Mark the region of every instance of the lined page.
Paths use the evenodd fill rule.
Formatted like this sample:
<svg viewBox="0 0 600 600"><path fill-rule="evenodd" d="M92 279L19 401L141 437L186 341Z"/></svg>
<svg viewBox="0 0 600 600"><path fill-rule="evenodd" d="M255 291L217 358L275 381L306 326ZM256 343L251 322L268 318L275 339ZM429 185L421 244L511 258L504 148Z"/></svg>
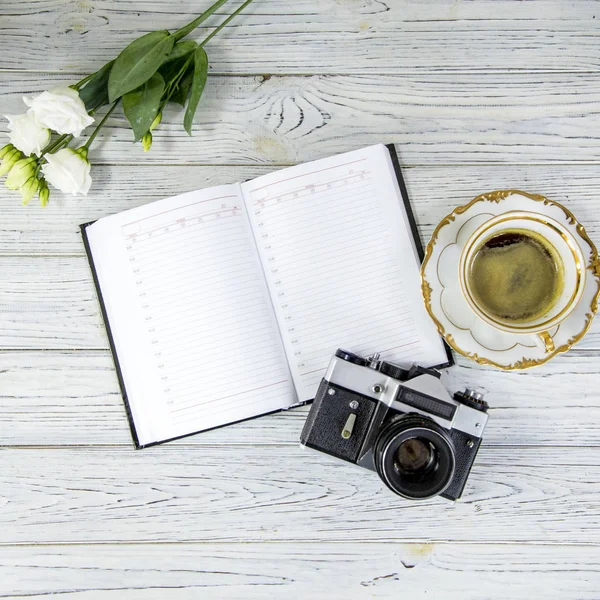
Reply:
<svg viewBox="0 0 600 600"><path fill-rule="evenodd" d="M140 445L170 439L289 406L297 401L280 337L240 190L238 185L218 187L157 202L100 220L86 229Z"/></svg>
<svg viewBox="0 0 600 600"><path fill-rule="evenodd" d="M340 346L364 355L380 352L383 358L408 366L414 363L430 366L447 362L447 357L442 342L425 310L420 291L419 260L388 150L384 145L380 145L287 169L247 182L242 187L298 393L302 400L312 398L334 351Z"/></svg>

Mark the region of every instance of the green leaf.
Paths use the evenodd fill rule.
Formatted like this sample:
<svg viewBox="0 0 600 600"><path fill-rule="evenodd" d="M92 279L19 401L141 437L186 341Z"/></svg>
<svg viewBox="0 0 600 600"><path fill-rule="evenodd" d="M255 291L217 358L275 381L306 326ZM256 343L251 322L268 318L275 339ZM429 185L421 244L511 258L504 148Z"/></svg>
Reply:
<svg viewBox="0 0 600 600"><path fill-rule="evenodd" d="M192 62L188 67L184 75L178 84L174 92L171 96L170 100L182 106L182 108L186 104L193 81L194 69L194 65Z"/></svg>
<svg viewBox="0 0 600 600"><path fill-rule="evenodd" d="M203 47L198 47L194 55L194 70L191 88L191 92L184 118L184 126L189 135L192 136L192 129L193 119L200 99L208 76L208 59L205 51Z"/></svg>
<svg viewBox="0 0 600 600"><path fill-rule="evenodd" d="M170 96L173 96L171 87L180 76L183 69L187 66L186 73L190 72L193 73L193 64L189 60L198 46L196 42L185 41L176 43L171 53L165 60L158 71L164 78ZM181 79L176 87L181 86Z"/></svg>
<svg viewBox="0 0 600 600"><path fill-rule="evenodd" d="M106 63L99 71L98 70L79 92L80 97L84 103L87 111L95 110L109 103L108 92L108 81L110 72L115 60Z"/></svg>
<svg viewBox="0 0 600 600"><path fill-rule="evenodd" d="M195 41L189 40L185 40L175 43L174 47L164 61L163 64L164 65L180 58L185 57L195 51L198 45Z"/></svg>
<svg viewBox="0 0 600 600"><path fill-rule="evenodd" d="M134 141L139 141L149 130L157 114L165 87L165 83L163 78L159 73L155 73L147 82L135 90L127 93L122 97L123 110L133 130L134 136Z"/></svg>
<svg viewBox="0 0 600 600"><path fill-rule="evenodd" d="M164 64L163 64L158 71L163 77L167 86L169 86L179 75L189 57L182 57L178 59Z"/></svg>
<svg viewBox="0 0 600 600"><path fill-rule="evenodd" d="M110 72L108 85L109 99L111 103L120 97L144 84L158 69L173 48L175 40L166 30L152 32L140 37L125 48L118 56Z"/></svg>

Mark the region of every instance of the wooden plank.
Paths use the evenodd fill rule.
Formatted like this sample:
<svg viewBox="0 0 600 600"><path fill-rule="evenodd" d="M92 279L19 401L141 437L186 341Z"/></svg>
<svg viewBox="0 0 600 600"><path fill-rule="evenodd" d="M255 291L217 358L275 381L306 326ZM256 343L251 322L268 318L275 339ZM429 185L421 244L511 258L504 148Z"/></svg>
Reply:
<svg viewBox="0 0 600 600"><path fill-rule="evenodd" d="M0 187L0 253L20 254L63 254L82 255L83 251L79 229L79 224L163 198L196 189L248 180L280 167L252 166L161 166L138 164L134 166L112 165L97 165L93 171L94 184L88 198L65 196L57 192L43 211L34 202L26 209L20 205L19 196ZM600 176L596 165L549 166L545 165L477 165L435 166L404 167L404 174L423 243L427 241L438 222L454 207L465 203L479 193L510 187L543 194L566 205L585 226L591 237L600 243L600 198L596 192L600 185ZM404 147L398 144L397 148L404 163Z"/></svg>
<svg viewBox="0 0 600 600"><path fill-rule="evenodd" d="M80 545L29 547L0 547L0 574L3 598L44 598L52 594L67 594L82 600L108 600L119 596L140 600L184 599L201 594L203 599L230 599L301 598L314 597L319 589L319 597L332 599L397 598L409 594L411 598L440 598L462 600L505 599L508 584L511 600L527 600L540 597L551 599L565 598L596 599L600 578L597 547L569 545L478 544L326 543L235 544Z"/></svg>
<svg viewBox="0 0 600 600"><path fill-rule="evenodd" d="M500 21L529 20L586 21L594 18L598 13L598 0L571 0L566 4L560 0L529 0L523 3L512 0L479 0L475 2L457 2L453 0L428 0L426 7L416 0L394 0L385 3L380 0L337 0L331 3L324 4L314 0L297 0L292 4L284 0L270 0L266 2L256 1L244 11L244 15L258 15L267 16L280 15L313 16L317 14L326 14L332 17L352 14L369 15L387 13L388 18L401 23L413 21L467 21L482 20L490 22ZM90 6L85 3L73 6L66 6L56 0L4 0L0 8L0 16L13 16L17 14L27 16L55 11L89 13L102 11L129 16L147 20L152 25L150 18L160 18L162 22L171 17L186 22L198 14L198 3L193 0L181 0L176 4L171 0L146 0L126 5L119 4L113 0L99 0ZM217 23L223 15L229 15L242 4L243 0L230 0L215 13Z"/></svg>
<svg viewBox="0 0 600 600"><path fill-rule="evenodd" d="M439 74L417 75L388 75L285 77L212 77L207 84L191 139L182 129L182 111L169 107L156 134L152 150L144 155L139 145L132 146L132 132L120 111L108 120L109 127L101 133L90 155L92 163L129 164L288 164L306 161L380 142L395 142L401 146L404 164L502 163L507 164L559 163L597 163L600 159L600 74L529 73L479 74ZM22 96L71 81L68 76L5 72L0 74L2 108L7 114L23 112ZM2 132L8 125L2 121Z"/></svg>
<svg viewBox="0 0 600 600"><path fill-rule="evenodd" d="M108 352L0 352L0 403L3 408L2 446L132 445L131 438L111 359ZM571 353L556 358L550 363L528 372L508 373L481 367L465 359L444 374L443 381L449 391L457 391L469 387L482 391L490 405L490 421L484 437L485 446L600 446L600 395L597 391L600 374L600 361L596 355ZM308 413L307 406L179 440L171 444L186 446L297 446L301 429Z"/></svg>
<svg viewBox="0 0 600 600"><path fill-rule="evenodd" d="M0 291L0 349L107 349L108 344L87 260L83 256L73 257L56 257L0 256L0 272L3 276ZM600 320L595 320L585 338L578 344L577 348L600 349Z"/></svg>
<svg viewBox="0 0 600 600"><path fill-rule="evenodd" d="M599 67L597 48L597 2L546 0L514 3L507 1L459 2L448 0L422 3L411 0L340 0L323 4L314 0L290 4L280 0L276 2L256 2L225 31L209 44L209 54L213 71L228 73L333 73L355 72L383 73L455 70L471 72L475 70L593 70ZM173 0L124 3L114 0L83 1L68 3L46 0L40 2L9 0L2 3L0 29L5 48L0 61L0 68L89 73L117 55L129 42L148 31L163 27L174 29L193 19L208 3ZM193 37L200 39L240 3L235 2L221 10L221 16L211 19L209 28L200 29ZM31 32L44 32L32 41Z"/></svg>
<svg viewBox="0 0 600 600"><path fill-rule="evenodd" d="M323 454L309 453L296 446L228 448L166 446L139 451L125 448L63 449L3 449L0 483L4 505L0 515L0 543L126 542L147 541L408 541L531 542L598 543L600 530L600 466L591 448L482 447L461 502L453 503L440 498L418 502L403 500L388 490L376 475Z"/></svg>

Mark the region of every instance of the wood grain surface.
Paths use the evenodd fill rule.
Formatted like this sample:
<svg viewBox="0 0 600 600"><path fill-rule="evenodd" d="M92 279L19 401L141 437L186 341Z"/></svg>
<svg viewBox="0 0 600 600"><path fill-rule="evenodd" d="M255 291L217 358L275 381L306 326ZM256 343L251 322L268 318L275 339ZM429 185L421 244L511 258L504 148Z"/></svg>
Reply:
<svg viewBox="0 0 600 600"><path fill-rule="evenodd" d="M80 224L172 195L212 186L245 181L272 171L279 167L255 165L245 166L183 166L149 165L144 163L137 165L94 165L94 186L85 202L80 198L56 194L50 204L42 211L23 208L12 195L2 194L0 202L3 217L0 221L0 255L61 255L83 256L84 252L79 229ZM441 165L404 166L403 171L423 244L427 242L436 224L456 206L466 203L480 193L500 189L514 188L541 194L566 205L585 226L592 239L600 241L600 193L600 174L597 165ZM398 144L397 148L403 160L403 147Z"/></svg>
<svg viewBox="0 0 600 600"><path fill-rule="evenodd" d="M135 145L123 117L116 112L92 149L94 186L86 198L53 194L48 208L21 207L15 194L0 188L0 598L66 598L90 600L321 598L600 599L600 320L575 349L534 370L507 374L460 358L442 377L451 392L470 386L484 393L492 409L483 445L461 501L408 502L392 495L374 474L299 448L298 439L308 408L294 409L142 451L134 451L79 231L79 224L157 199L203 187L247 180L275 169L380 142L396 143L423 242L449 210L488 190L512 188L543 194L570 207L596 243L600 243L600 0L257 0L207 47L211 72L191 138L181 129L182 113L168 109L148 154ZM115 56L128 42L151 29L181 27L208 4L192 0L3 0L0 4L0 115L23 112L22 96L80 79ZM196 33L200 38L242 3L231 0ZM8 123L0 120L0 146Z"/></svg>
<svg viewBox="0 0 600 600"><path fill-rule="evenodd" d="M217 446L156 446L143 451L119 447L54 448L44 452L38 448L3 449L0 482L3 509L0 515L0 543L11 544L155 541L317 541L422 541L441 540L479 542L506 541L598 544L600 533L600 469L594 448L482 447L460 503L437 498L418 502L401 499L388 490L376 474L295 446L253 445L241 447L225 444Z"/></svg>
<svg viewBox="0 0 600 600"><path fill-rule="evenodd" d="M588 71L597 69L600 63L597 46L599 12L597 1L536 0L524 2L499 1L429 0L309 0L291 3L281 0L275 2L263 0L252 5L245 15L208 46L208 53L212 71L220 73L374 73L440 71ZM142 0L126 3L110 0L32 1L4 0L1 5L0 33L6 50L2 55L0 66L10 69L87 73L113 58L128 42L157 27L175 29L184 25L199 13L199 3L194 0ZM240 4L239 0L210 20L210 26L194 34L198 40ZM23 32L41 31L34 41Z"/></svg>
<svg viewBox="0 0 600 600"><path fill-rule="evenodd" d="M4 598L38 597L48 593L85 600L103 600L124 597L140 600L163 600L167 592L169 599L178 600L201 596L210 599L262 600L268 598L300 600L309 597L330 598L335 600L387 598L401 592L419 600L431 598L432 585L443 590L460 590L460 597L467 600L496 599L506 600L509 588L511 600L529 600L534 597L597 599L594 584L598 576L596 547L573 545L503 544L399 543L330 542L296 543L241 543L52 545L0 547L0 576L11 593Z"/></svg>
<svg viewBox="0 0 600 600"><path fill-rule="evenodd" d="M130 447L132 443L109 351L0 352L0 399L5 427L2 445L11 447L32 446L55 447L89 445L116 445ZM486 430L485 445L490 447L503 446L600 447L600 399L596 391L596 383L600 377L600 364L595 353L574 350L532 371L509 373L486 369L464 359L443 374L443 380L448 389L456 392L470 386L484 393L490 405L490 420ZM171 445L215 446L296 445L309 408L304 407L176 441Z"/></svg>
<svg viewBox="0 0 600 600"><path fill-rule="evenodd" d="M202 109L196 119L192 139L182 128L183 113L175 108L167 107L151 153L143 153L139 144L132 146L133 135L124 117L120 114L109 119L111 127L101 132L90 158L99 163L190 164L293 164L376 143L398 143L404 164L525 163L596 163L600 158L600 75L595 73L466 73L461 75L442 73L416 75L394 74L378 75L368 71L361 75L307 76L217 76L209 79L202 98ZM23 111L22 97L53 86L69 84L78 78L62 74L16 73L0 72L0 91L4 109L10 113Z"/></svg>

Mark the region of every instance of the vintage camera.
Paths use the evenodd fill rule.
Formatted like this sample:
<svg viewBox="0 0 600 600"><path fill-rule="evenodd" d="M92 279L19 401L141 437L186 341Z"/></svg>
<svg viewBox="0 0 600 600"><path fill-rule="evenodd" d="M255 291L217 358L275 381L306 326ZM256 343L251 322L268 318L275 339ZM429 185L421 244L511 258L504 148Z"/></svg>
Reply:
<svg viewBox="0 0 600 600"><path fill-rule="evenodd" d="M487 405L480 394L467 390L450 396L439 380L440 374L435 370L416 367L406 370L391 363L379 360L379 354L366 359L340 348L335 354L320 385L301 435L301 444L377 472L386 485L398 495L412 499L424 499L439 495L454 501L461 496L478 450L487 421Z"/></svg>

